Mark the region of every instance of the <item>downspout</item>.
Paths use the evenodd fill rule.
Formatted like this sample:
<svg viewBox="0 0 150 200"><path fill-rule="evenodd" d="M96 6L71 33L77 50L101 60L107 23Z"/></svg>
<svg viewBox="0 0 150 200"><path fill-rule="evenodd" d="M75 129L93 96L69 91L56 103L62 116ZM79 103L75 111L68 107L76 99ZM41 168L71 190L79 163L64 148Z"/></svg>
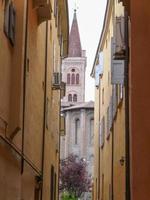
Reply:
<svg viewBox="0 0 150 200"><path fill-rule="evenodd" d="M46 111L46 107L47 101L46 103L47 99L46 100L47 96L47 68L48 64L47 60L48 54L48 21L46 21L46 27L44 28L46 28L45 32L46 30L45 37L45 69L44 82L45 80L44 87L44 102L43 109L44 107L43 112L43 132L42 147L42 160L41 164L42 180L43 178L44 166L45 150L45 137L46 125L45 127L46 119L46 114L45 116ZM42 200L43 198L43 179L42 181L41 195L40 199Z"/></svg>
<svg viewBox="0 0 150 200"><path fill-rule="evenodd" d="M111 174L112 172L111 176L112 174L111 180L112 178L112 184L111 182L112 186L112 192L111 190L112 194L112 200L114 199L114 123L112 126L112 166L111 170L112 168Z"/></svg>
<svg viewBox="0 0 150 200"><path fill-rule="evenodd" d="M24 168L24 145L25 129L25 115L26 99L26 72L27 56L27 50L28 44L27 46L28 38L28 21L29 5L29 0L26 0L26 4L25 17L25 33L24 48L24 65L23 80L23 108L22 123L22 151L21 166L21 174L23 174Z"/></svg>
<svg viewBox="0 0 150 200"><path fill-rule="evenodd" d="M58 154L59 152L58 166L58 187L57 185L58 189L58 195L57 193L58 196L58 200L59 198L59 185L60 171L60 147L61 143L60 145L61 139L60 141L61 136L60 135L61 121L61 88L60 90L60 98L59 111L59 149ZM60 63L61 69L60 70L62 74L62 59L61 57L61 62Z"/></svg>
<svg viewBox="0 0 150 200"><path fill-rule="evenodd" d="M129 75L128 71L129 63L129 44L128 21L128 15L126 11L125 12L125 37L126 53L125 58L126 56L125 63L125 122L126 138L126 200L130 200L131 199L130 182L130 140L129 123L129 91L129 79L128 81Z"/></svg>

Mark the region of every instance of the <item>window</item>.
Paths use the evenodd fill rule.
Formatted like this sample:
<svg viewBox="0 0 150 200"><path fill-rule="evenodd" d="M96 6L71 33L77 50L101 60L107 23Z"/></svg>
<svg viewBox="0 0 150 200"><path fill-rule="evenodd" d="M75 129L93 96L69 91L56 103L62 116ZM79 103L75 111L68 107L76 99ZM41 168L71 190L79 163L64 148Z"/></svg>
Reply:
<svg viewBox="0 0 150 200"><path fill-rule="evenodd" d="M67 84L70 84L70 74L71 73L67 74Z"/></svg>
<svg viewBox="0 0 150 200"><path fill-rule="evenodd" d="M111 95L109 106L109 130L111 130L113 123L113 106L112 108L113 104L113 99Z"/></svg>
<svg viewBox="0 0 150 200"><path fill-rule="evenodd" d="M94 130L94 120L92 119L90 119L90 126L89 139L89 144L92 145L93 145L93 138L94 134L93 136Z"/></svg>
<svg viewBox="0 0 150 200"><path fill-rule="evenodd" d="M102 90L102 104L104 104L104 87Z"/></svg>
<svg viewBox="0 0 150 200"><path fill-rule="evenodd" d="M71 72L75 72L75 69L72 69Z"/></svg>
<svg viewBox="0 0 150 200"><path fill-rule="evenodd" d="M100 146L102 149L104 145L105 133L105 117L103 117L100 123L100 129L99 127L100 134L99 132L100 138L100 142L99 140L100 144Z"/></svg>
<svg viewBox="0 0 150 200"><path fill-rule="evenodd" d="M55 166L51 165L51 171L50 184L51 189L50 193L50 197L52 197L49 199L54 200L54 196L55 194L54 190L55 188L54 183L55 185L54 174L54 167Z"/></svg>
<svg viewBox="0 0 150 200"><path fill-rule="evenodd" d="M104 200L104 174L102 174L102 184L101 188L102 194L102 198L100 199Z"/></svg>
<svg viewBox="0 0 150 200"><path fill-rule="evenodd" d="M110 117L109 118L110 111L110 107L108 105L107 112L107 123L106 136L107 140L110 134L110 128L109 130L110 121L109 123Z"/></svg>
<svg viewBox="0 0 150 200"><path fill-rule="evenodd" d="M75 74L72 74L71 83L71 84L75 84Z"/></svg>
<svg viewBox="0 0 150 200"><path fill-rule="evenodd" d="M121 16L122 17L116 17L115 32L115 53L114 55L115 59L124 59L125 57L125 18Z"/></svg>
<svg viewBox="0 0 150 200"><path fill-rule="evenodd" d="M71 102L72 102L72 94L69 94L68 97L68 101Z"/></svg>
<svg viewBox="0 0 150 200"><path fill-rule="evenodd" d="M110 83L110 73L108 71L108 87Z"/></svg>
<svg viewBox="0 0 150 200"><path fill-rule="evenodd" d="M124 60L112 60L111 75L111 84L124 84L125 76L125 64Z"/></svg>
<svg viewBox="0 0 150 200"><path fill-rule="evenodd" d="M16 13L14 5L12 2L10 4L8 0L5 4L4 22L4 30L5 34L9 39L12 45L14 46L15 40L15 27L16 17Z"/></svg>
<svg viewBox="0 0 150 200"><path fill-rule="evenodd" d="M49 99L47 97L46 104L46 128L49 129Z"/></svg>
<svg viewBox="0 0 150 200"><path fill-rule="evenodd" d="M94 161L94 155L92 153L89 158L91 164L92 163L93 165Z"/></svg>
<svg viewBox="0 0 150 200"><path fill-rule="evenodd" d="M54 40L53 43L53 71L56 72L56 48Z"/></svg>
<svg viewBox="0 0 150 200"><path fill-rule="evenodd" d="M96 65L95 72L95 86L98 87L99 87L100 79L100 75L99 77L100 73L99 65Z"/></svg>
<svg viewBox="0 0 150 200"><path fill-rule="evenodd" d="M108 43L106 38L106 49L107 47L107 43Z"/></svg>
<svg viewBox="0 0 150 200"><path fill-rule="evenodd" d="M38 175L37 177L36 175L35 179L35 183L34 196L34 200L40 200L41 198L41 181Z"/></svg>
<svg viewBox="0 0 150 200"><path fill-rule="evenodd" d="M117 110L117 92L116 87L117 89L116 85L113 85L112 92L112 106L113 112L112 110L113 114L113 118L114 120Z"/></svg>
<svg viewBox="0 0 150 200"><path fill-rule="evenodd" d="M57 186L56 188L57 184L57 176L55 172L54 177L54 200L56 200L56 190Z"/></svg>
<svg viewBox="0 0 150 200"><path fill-rule="evenodd" d="M76 84L79 84L79 74L76 74Z"/></svg>
<svg viewBox="0 0 150 200"><path fill-rule="evenodd" d="M73 102L77 102L77 94L74 94L73 97Z"/></svg>
<svg viewBox="0 0 150 200"><path fill-rule="evenodd" d="M58 22L58 0L54 0L54 10L55 24L57 28Z"/></svg>
<svg viewBox="0 0 150 200"><path fill-rule="evenodd" d="M75 121L75 142L76 146L78 143L78 139L80 126L80 121L81 120L77 119Z"/></svg>

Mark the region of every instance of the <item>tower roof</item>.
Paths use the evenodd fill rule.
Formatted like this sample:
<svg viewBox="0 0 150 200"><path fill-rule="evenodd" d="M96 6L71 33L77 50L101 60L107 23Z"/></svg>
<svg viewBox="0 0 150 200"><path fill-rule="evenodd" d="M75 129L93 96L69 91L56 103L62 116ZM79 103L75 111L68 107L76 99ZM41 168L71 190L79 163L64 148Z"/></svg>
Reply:
<svg viewBox="0 0 150 200"><path fill-rule="evenodd" d="M82 52L80 38L77 19L76 12L76 10L74 10L74 15L71 29L69 37L69 57L80 57L82 56Z"/></svg>

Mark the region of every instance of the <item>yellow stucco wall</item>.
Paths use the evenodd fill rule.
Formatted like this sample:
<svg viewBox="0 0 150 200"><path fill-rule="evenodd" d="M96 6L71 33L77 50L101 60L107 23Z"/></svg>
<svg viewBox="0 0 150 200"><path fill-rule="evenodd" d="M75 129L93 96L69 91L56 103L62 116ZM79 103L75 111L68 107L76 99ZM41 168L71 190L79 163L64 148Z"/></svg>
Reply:
<svg viewBox="0 0 150 200"><path fill-rule="evenodd" d="M116 117L113 121L113 125L108 138L106 137L107 125L107 111L112 94L111 75L111 39L114 35L114 21L116 16L123 16L124 10L122 4L118 4L118 1L108 1L107 13L104 24L103 34L100 41L97 53L101 51L103 52L104 60L104 70L103 75L100 79L99 90L101 95L98 95L98 91L96 87L95 91L96 95L95 96L95 128L94 126L95 133L94 137L95 137L95 166L94 189L94 200L99 200L97 199L106 200L111 199L113 194L114 199L121 200L125 200L125 163L121 167L120 160L122 157L125 158L125 99L125 95L119 105L118 105ZM104 145L100 149L100 158L98 155L99 139L98 141L100 128L96 125L101 123L102 117L105 117L105 132ZM98 164L100 161L100 167L98 170ZM100 189L100 198L98 192ZM96 61L94 66L96 68ZM97 180L97 187L96 184L96 178ZM104 92L104 97L102 96ZM100 101L100 106L98 105Z"/></svg>

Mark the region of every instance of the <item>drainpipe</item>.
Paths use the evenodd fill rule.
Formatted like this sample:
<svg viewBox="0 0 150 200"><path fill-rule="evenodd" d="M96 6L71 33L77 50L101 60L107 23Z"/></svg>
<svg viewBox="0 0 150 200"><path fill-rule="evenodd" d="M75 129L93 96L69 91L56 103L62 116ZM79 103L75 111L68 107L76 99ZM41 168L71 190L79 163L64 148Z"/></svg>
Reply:
<svg viewBox="0 0 150 200"><path fill-rule="evenodd" d="M25 129L25 114L26 98L26 72L27 56L27 50L28 44L27 46L28 38L28 21L29 5L29 0L26 0L26 4L25 17L26 15L25 24L25 32L24 47L24 65L23 80L23 108L22 123L22 151L21 166L21 174L23 174L24 168L24 145Z"/></svg>
<svg viewBox="0 0 150 200"><path fill-rule="evenodd" d="M60 145L61 139L60 131L61 127L61 87L60 89L60 97L59 112L59 148L58 155L59 153L58 164L58 186L57 184L58 190L58 195L57 193L58 196L58 200L59 198L59 185L60 171L60 151L61 143ZM60 71L62 74L62 56L60 59L60 64L61 68Z"/></svg>
<svg viewBox="0 0 150 200"><path fill-rule="evenodd" d="M97 196L98 195L98 199L100 199L100 187L101 189L100 181L101 183L100 178L100 164L101 152L101 148L99 143L99 146L98 151L99 149L98 156L98 191L97 192L99 193L95 195ZM100 116L101 110L100 112L101 102L101 89L100 80L99 81L99 130L100 128ZM98 134L100 134L100 129L99 132ZM100 79L100 77L98 78ZM99 140L100 142L100 139ZM96 186L97 188L97 185Z"/></svg>
<svg viewBox="0 0 150 200"><path fill-rule="evenodd" d="M43 113L43 132L42 147L42 161L41 165L42 177L43 179L44 166L45 149L45 133L46 129L45 125L46 121L46 114L45 116L46 111L47 91L47 68L48 64L47 60L48 54L48 21L46 21L46 27L44 28L46 28L45 32L46 30L45 37L45 69L44 82L45 80L44 87L44 103L43 108L44 106ZM42 200L43 198L43 180L42 181L41 197L40 199Z"/></svg>
<svg viewBox="0 0 150 200"><path fill-rule="evenodd" d="M131 199L130 182L130 140L129 123L129 91L129 75L128 70L129 72L128 66L129 68L129 45L128 24L128 15L126 11L125 12L125 37L126 51L125 68L125 118L126 136L126 200L130 200Z"/></svg>
<svg viewBox="0 0 150 200"><path fill-rule="evenodd" d="M112 194L111 193L112 197L112 200L114 199L114 123L112 126L112 166L111 170L112 168L111 174L112 178L111 176L112 184L111 182L112 186L112 192L111 190Z"/></svg>

